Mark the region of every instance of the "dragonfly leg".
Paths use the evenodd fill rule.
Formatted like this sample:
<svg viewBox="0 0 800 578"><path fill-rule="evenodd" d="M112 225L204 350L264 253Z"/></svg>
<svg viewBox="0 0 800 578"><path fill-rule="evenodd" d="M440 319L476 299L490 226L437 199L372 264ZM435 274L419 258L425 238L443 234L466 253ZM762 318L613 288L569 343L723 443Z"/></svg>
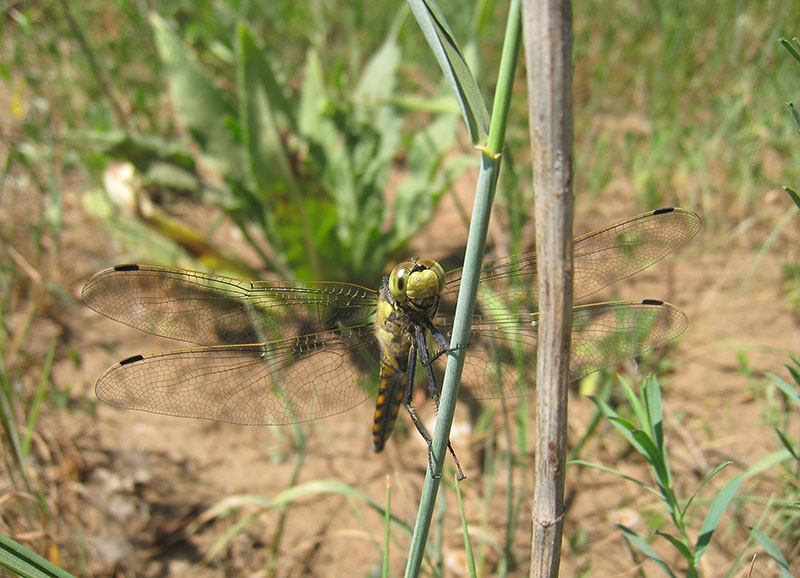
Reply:
<svg viewBox="0 0 800 578"><path fill-rule="evenodd" d="M427 363L423 362L423 365L427 365L438 359L438 358L447 353L448 354L453 351L445 335L440 332L431 322L425 328L429 331L439 347L439 349L433 356L428 359Z"/></svg>
<svg viewBox="0 0 800 578"><path fill-rule="evenodd" d="M435 473L435 466L432 453L432 437L423 423L417 415L413 407L410 403L404 403L416 427L428 446L428 454L429 468L432 478L437 479L441 477L441 473ZM448 441L448 449L452 457L457 468L458 476L459 481L466 478L459 461L449 440Z"/></svg>
<svg viewBox="0 0 800 578"><path fill-rule="evenodd" d="M415 342L412 346L412 350L411 354L416 357L414 350L418 350L421 363L426 370L428 381L428 388L434 401L437 411L439 407L439 392L431 366L431 360L428 355L427 345L425 341L424 329L418 328L415 334ZM426 441L428 445L428 453L430 469L433 477L432 438L422 423L417 417L411 405L410 393L406 401L406 406L418 430ZM448 448L456 466L458 471L458 479L462 481L466 477L463 472L456 454L449 439L448 440ZM409 365L409 388L413 390L413 379L415 371L414 365ZM436 479L441 475L435 475Z"/></svg>

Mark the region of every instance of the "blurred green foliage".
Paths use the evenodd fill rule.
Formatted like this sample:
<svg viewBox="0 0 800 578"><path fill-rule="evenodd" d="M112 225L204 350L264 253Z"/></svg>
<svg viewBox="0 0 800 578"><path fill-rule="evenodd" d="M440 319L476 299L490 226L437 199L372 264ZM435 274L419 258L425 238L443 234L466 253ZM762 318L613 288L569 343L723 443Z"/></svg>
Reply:
<svg viewBox="0 0 800 578"><path fill-rule="evenodd" d="M369 148L387 153L396 142L392 173L411 179L405 165L413 141L425 139L415 134L433 122L424 107L442 112L442 92L425 79L441 77L416 28L395 36L398 53L390 103L405 110L396 136L388 131L396 122L387 103L359 101L358 87L370 59L378 56L397 26L395 12L363 0L347 3L153 2L146 4L122 0L115 3L32 3L10 7L0 32L15 41L5 44L0 73L10 88L11 109L24 133L11 139L19 154L37 153L75 129L120 139L126 144L155 138L191 164L176 175L183 186L196 169L178 103L166 97L175 76L164 59L148 9L158 14L194 66L211 84L228 116L211 124L220 142L201 141L203 161L227 139L237 145L220 156L238 157L236 168L245 175L225 174L223 192L206 187L198 202L218 204L256 237L250 239L283 275L325 275L330 253L358 255L369 242L387 242L386 254L369 259L390 261L436 201L435 194L412 215L389 212L380 228L376 198L358 190L374 203L356 215L341 203L361 200L340 185L383 187L377 160L368 170L361 162ZM757 213L762 192L778 183L800 181L800 152L779 109L793 89L792 59L776 57L774 38L800 30L800 15L790 0L770 0L764 3L603 3L587 0L575 4L575 56L576 190L579 198L621 196L641 210L670 203L701 209L711 230L729 216ZM267 222L275 207L251 208L286 183L263 187L265 158L247 165L247 157L264 149L264 135L253 140L245 115L247 91L262 82L266 69L251 58L247 69L241 57L257 48L292 107L276 116L277 120L307 113L298 102L311 85L312 62L322 73L319 114L341 139L359 138L348 159L331 157L330 142L313 142L298 123L296 133L276 125L287 161L304 199L288 211L284 230ZM508 150L520 152L515 165L506 164L496 217L515 238L495 241L517 246L530 205L525 98L514 100ZM506 4L487 1L446 14L456 36L476 41L466 52L486 96L492 89L482 80L496 77L495 62L479 63L476 54L498 53ZM87 168L98 180L109 159L131 158L117 147L98 147L61 149L67 167ZM336 267L329 275L372 283L373 262ZM158 151L157 166L145 166L143 185L167 181ZM298 226L323 212L330 217L317 232L301 232ZM371 121L375 108L382 107L385 127ZM243 45L240 23L245 22L253 44ZM336 218L322 200L335 194ZM347 161L352 175L346 180L340 167ZM368 224L369 231L359 231L352 221ZM304 217L295 207L309 205ZM274 99L257 106L278 106Z"/></svg>
<svg viewBox="0 0 800 578"><path fill-rule="evenodd" d="M332 93L328 88L317 49L307 51L302 86L294 95L275 73L269 55L264 53L245 26L239 26L236 50L236 99L217 87L211 77L163 18L152 16L156 43L170 86L171 100L180 119L201 149L203 162L224 179L213 198L243 231L259 231L261 239L250 234L246 237L274 269L303 278L344 279L372 285L387 261L395 257L430 216L451 179L444 158L455 142L458 118L452 111L438 114L408 142L402 143L402 115L392 104L401 56L394 27L378 50L367 61L360 77L349 92ZM402 144L407 151L406 175L390 204L383 193ZM269 244L270 253L261 247L262 240Z"/></svg>

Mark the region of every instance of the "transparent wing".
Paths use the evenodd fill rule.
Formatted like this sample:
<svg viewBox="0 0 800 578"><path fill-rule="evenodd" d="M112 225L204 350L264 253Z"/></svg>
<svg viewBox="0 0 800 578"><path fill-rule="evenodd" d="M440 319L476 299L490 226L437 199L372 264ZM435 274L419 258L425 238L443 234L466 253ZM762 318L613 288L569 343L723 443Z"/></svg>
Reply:
<svg viewBox="0 0 800 578"><path fill-rule="evenodd" d="M371 324L262 344L204 347L133 356L111 367L98 381L95 391L101 400L115 406L183 417L202 418L249 425L280 425L311 420L340 413L374 396L377 385L377 348Z"/></svg>
<svg viewBox="0 0 800 578"><path fill-rule="evenodd" d="M670 304L652 300L639 302L612 302L586 305L574 308L570 369L570 380L576 380L602 368L614 365L669 342L684 332L688 324L685 314ZM462 379L461 397L477 399L520 396L535 392L538 314L509 314L504 317L497 315L490 318L476 317L474 321Z"/></svg>
<svg viewBox="0 0 800 578"><path fill-rule="evenodd" d="M228 345L255 344L368 323L373 319L376 305L376 293L363 287L344 283L247 281L198 272L144 265L122 265L99 272L88 281L82 293L84 303L102 315L149 333L201 345Z"/></svg>
<svg viewBox="0 0 800 578"><path fill-rule="evenodd" d="M654 264L684 244L697 234L702 224L699 216L693 212L677 208L654 210L574 239L574 296L576 300L592 294L617 281L632 275ZM530 313L538 310L536 263L535 251L524 254L510 256L484 264L481 275L479 296L476 312L497 309L515 309L522 313ZM461 277L461 269L448 272L446 286L442 294L439 310L445 328L451 321Z"/></svg>

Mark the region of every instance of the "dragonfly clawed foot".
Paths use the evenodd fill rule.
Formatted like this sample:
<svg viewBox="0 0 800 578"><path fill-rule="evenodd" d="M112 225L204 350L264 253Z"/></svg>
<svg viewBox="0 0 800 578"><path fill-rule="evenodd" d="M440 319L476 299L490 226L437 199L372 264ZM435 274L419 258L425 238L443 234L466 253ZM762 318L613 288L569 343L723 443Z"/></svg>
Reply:
<svg viewBox="0 0 800 578"><path fill-rule="evenodd" d="M426 367L429 366L436 360L440 357L445 354L451 354L460 349L468 347L466 346L457 346L451 347L449 346L445 348L440 348L434 355L430 356L427 360L422 362L422 365Z"/></svg>
<svg viewBox="0 0 800 578"><path fill-rule="evenodd" d="M405 404L414 424L425 441L428 448L428 454L429 470L433 479L439 479L441 475L435 465L432 449L432 437L425 426L419 418L411 404L406 402ZM460 481L466 478L459 461L450 441L448 439L448 449L453 459L457 469L458 480Z"/></svg>
<svg viewBox="0 0 800 578"><path fill-rule="evenodd" d="M428 452L429 470L431 474L431 479L441 479L441 473L436 471L435 463L433 458L432 447L432 443L428 443ZM457 469L457 480L461 481L467 478L462 469L462 468L450 441L448 441L448 449L453 459Z"/></svg>

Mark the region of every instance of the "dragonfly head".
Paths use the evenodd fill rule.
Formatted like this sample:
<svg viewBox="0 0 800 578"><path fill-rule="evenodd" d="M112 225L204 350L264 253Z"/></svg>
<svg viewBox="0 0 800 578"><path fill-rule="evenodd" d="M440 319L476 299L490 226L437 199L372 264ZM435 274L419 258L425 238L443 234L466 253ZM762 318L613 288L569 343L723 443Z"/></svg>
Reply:
<svg viewBox="0 0 800 578"><path fill-rule="evenodd" d="M400 263L393 269L389 277L389 288L392 295L397 302L417 312L433 314L438 304L439 294L444 287L446 276L442 266L437 262L431 259L412 259L412 260Z"/></svg>

